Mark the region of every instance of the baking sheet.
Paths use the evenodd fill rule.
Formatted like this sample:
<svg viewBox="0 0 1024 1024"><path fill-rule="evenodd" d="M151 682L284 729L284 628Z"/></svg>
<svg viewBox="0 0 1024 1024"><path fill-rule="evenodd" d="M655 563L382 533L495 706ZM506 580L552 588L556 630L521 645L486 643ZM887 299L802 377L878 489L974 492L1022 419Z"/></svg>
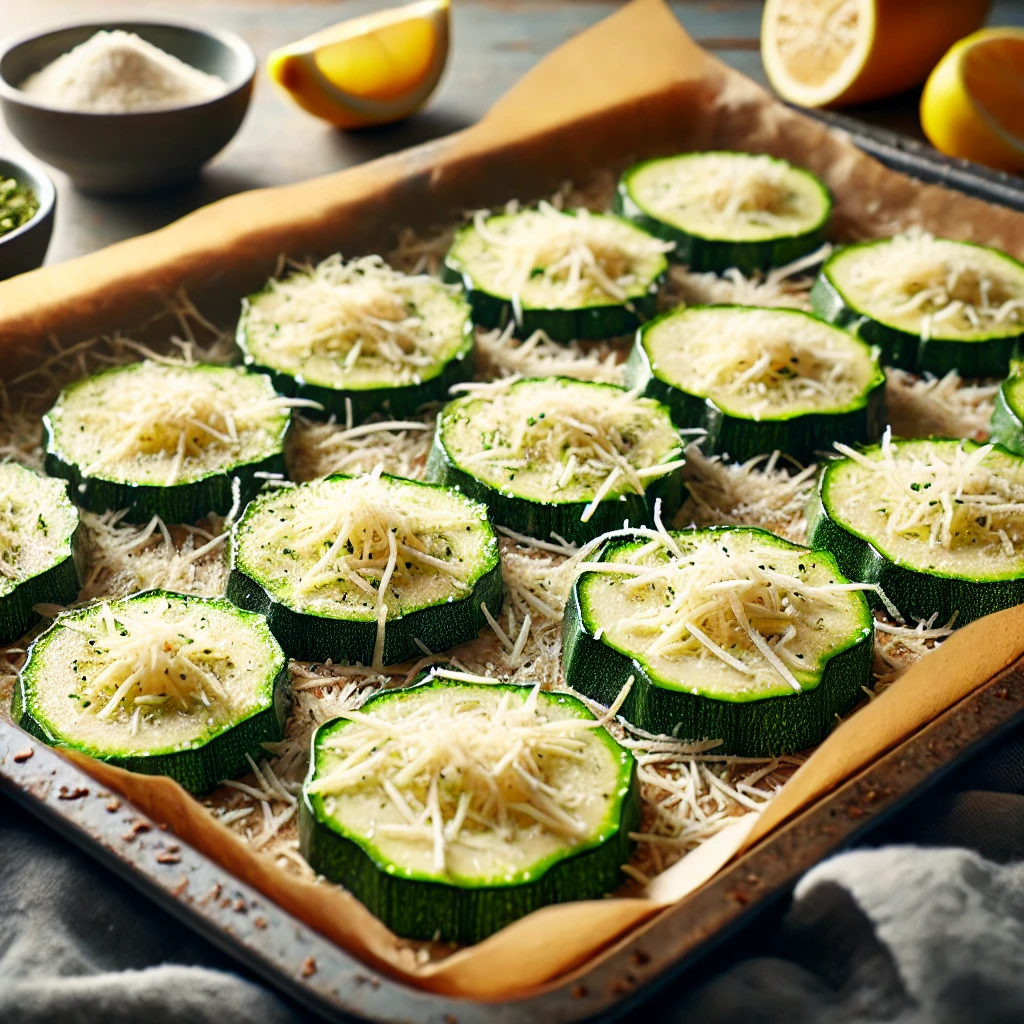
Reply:
<svg viewBox="0 0 1024 1024"><path fill-rule="evenodd" d="M775 103L762 90L695 47L659 0L638 0L545 60L476 127L449 139L317 181L232 197L149 236L0 285L0 343L10 366L37 361L39 337L52 333L66 343L152 319L182 288L210 316L227 320L241 295L256 288L274 268L280 254L320 257L342 246L348 255L391 248L400 227L427 228L471 207L546 194L567 179L585 181L597 169L616 171L636 158L695 148L733 148L767 151L806 165L823 177L837 195L835 235L842 240L889 233L915 224L946 235L982 241L1024 256L1024 218L944 189L917 184L864 157L849 140ZM217 825L170 781L134 776L90 762L88 769L173 828L176 833L367 962L436 991L492 999L527 990L586 962L608 943L700 884L743 844L757 839L957 701L1024 651L1021 611L1014 609L967 628L832 735L763 815L748 838L736 833L703 847L659 878L654 899L618 899L546 908L478 945L425 968L414 963L388 932L346 893L285 876Z"/></svg>

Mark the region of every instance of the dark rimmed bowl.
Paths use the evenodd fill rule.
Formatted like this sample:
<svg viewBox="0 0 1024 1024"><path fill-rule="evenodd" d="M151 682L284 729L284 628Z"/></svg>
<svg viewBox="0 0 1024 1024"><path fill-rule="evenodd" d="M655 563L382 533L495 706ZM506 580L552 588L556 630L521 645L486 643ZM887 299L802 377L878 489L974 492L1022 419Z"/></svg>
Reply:
<svg viewBox="0 0 1024 1024"><path fill-rule="evenodd" d="M79 190L102 195L141 194L177 185L189 180L236 135L249 106L257 60L249 44L233 33L176 23L116 21L87 23L38 33L5 43L0 53L0 107L12 133L33 155L67 173ZM28 77L101 30L119 30L133 33L200 70L216 75L226 81L223 94L204 102L143 113L114 114L77 112L47 105L26 95L18 86Z"/></svg>
<svg viewBox="0 0 1024 1024"><path fill-rule="evenodd" d="M0 157L0 178L12 178L29 187L34 193L39 204L39 209L33 218L21 226L0 236L0 281L42 266L52 235L56 203L56 192L53 184L45 172L36 162L21 158Z"/></svg>

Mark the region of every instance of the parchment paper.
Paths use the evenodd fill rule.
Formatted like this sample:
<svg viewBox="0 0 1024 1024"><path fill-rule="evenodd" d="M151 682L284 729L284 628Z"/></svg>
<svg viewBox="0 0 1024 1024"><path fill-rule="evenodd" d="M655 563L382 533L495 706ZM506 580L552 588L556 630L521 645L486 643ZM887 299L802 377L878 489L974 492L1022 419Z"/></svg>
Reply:
<svg viewBox="0 0 1024 1024"><path fill-rule="evenodd" d="M834 234L840 240L890 233L914 224L947 236L982 241L1024 258L1024 216L892 173L856 149L848 139L780 105L754 84L695 47L660 0L636 0L539 63L476 127L438 142L301 185L242 194L209 206L158 232L0 284L0 344L7 376L39 356L41 338L51 333L68 342L142 323L162 311L172 293L184 288L204 312L227 323L237 311L238 297L261 285L283 252L295 257L388 250L402 227L421 229L449 220L465 209L548 194L568 178L583 183L597 171L617 171L637 159L696 148L731 148L775 153L812 169L828 183L837 199ZM617 938L702 884L732 858L921 727L1024 654L1024 605L967 626L846 722L824 742L759 818L750 814L659 876L646 899L607 899L549 907L434 965L417 966L412 954L353 898L336 887L305 882L282 872L215 821L173 781L127 773L77 756L86 769L245 881L374 967L433 990L489 1000L522 994L589 961Z"/></svg>

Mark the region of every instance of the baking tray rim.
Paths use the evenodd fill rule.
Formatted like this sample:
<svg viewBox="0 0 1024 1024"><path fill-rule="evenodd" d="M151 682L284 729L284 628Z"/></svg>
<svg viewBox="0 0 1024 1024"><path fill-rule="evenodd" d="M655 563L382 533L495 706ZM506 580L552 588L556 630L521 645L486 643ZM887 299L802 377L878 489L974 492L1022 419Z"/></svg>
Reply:
<svg viewBox="0 0 1024 1024"><path fill-rule="evenodd" d="M501 1024L535 1008L539 1020L566 1022L584 1020L597 1014L620 1013L693 966L776 901L786 898L800 875L820 859L850 845L900 807L937 783L942 776L1024 718L1024 674L1017 698L997 698L1010 713L893 800L853 816L869 818L768 893L745 894L737 888L732 895L742 910L674 957L656 957L637 945L686 912L694 901L728 879L775 842L848 793L899 752L909 748L939 723L949 722L981 694L998 690L1000 681L1024 671L1024 657L805 810L726 867L700 889L635 926L579 968L513 1000L475 1000L434 993L379 974L240 880L207 856L175 839L176 854L230 881L219 885L241 894L261 912L251 920L280 919L281 927L293 929L298 946L315 950L322 962L335 952L350 975L352 998L326 986L322 965L310 970L305 958L296 970L260 952L259 940L268 927L254 925L253 944L243 943L237 919L224 926L195 903L184 901L161 881L119 858L111 843L90 835L75 823L71 810L82 798L41 798L38 786L21 786L7 765L13 736L42 758L56 758L62 767L49 769L70 794L96 786L90 775L9 723L0 720L0 756L0 787L30 811L230 955L311 1010L337 1020L351 1020L351 1014L374 1013L368 1019L386 1021L422 1018L424 1008L445 1024ZM810 112L828 125L841 128L859 148L893 169L998 205L1024 210L1024 180L1018 189L1010 178L958 161L909 145L891 132L860 124L854 131L851 119ZM138 837L167 834L127 801L117 798L128 817L146 826Z"/></svg>

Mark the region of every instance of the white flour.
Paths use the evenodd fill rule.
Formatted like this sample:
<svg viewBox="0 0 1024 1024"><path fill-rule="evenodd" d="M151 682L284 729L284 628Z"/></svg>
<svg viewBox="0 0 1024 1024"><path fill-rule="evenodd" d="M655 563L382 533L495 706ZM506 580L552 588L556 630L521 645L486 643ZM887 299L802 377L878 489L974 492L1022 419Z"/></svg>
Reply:
<svg viewBox="0 0 1024 1024"><path fill-rule="evenodd" d="M201 102L222 94L226 88L224 80L192 67L134 34L117 30L99 32L24 81L20 87L25 93L49 105L77 111L100 113L127 113L158 110Z"/></svg>

